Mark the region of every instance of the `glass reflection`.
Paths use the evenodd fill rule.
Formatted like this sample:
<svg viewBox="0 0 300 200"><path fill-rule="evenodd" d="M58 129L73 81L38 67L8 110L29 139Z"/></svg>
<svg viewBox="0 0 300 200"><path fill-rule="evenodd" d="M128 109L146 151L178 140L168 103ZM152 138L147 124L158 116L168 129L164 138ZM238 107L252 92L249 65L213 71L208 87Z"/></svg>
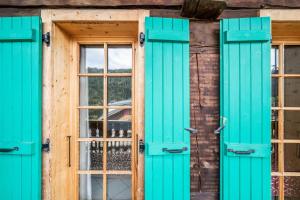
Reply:
<svg viewBox="0 0 300 200"><path fill-rule="evenodd" d="M284 177L284 195L285 195L284 199L287 200L299 200L300 198L300 177Z"/></svg>
<svg viewBox="0 0 300 200"><path fill-rule="evenodd" d="M102 170L103 168L103 142L97 141L92 141L90 142L80 142L80 170Z"/></svg>
<svg viewBox="0 0 300 200"><path fill-rule="evenodd" d="M117 106L124 105L131 105L131 77L110 77L112 78L108 78L108 104L111 105Z"/></svg>
<svg viewBox="0 0 300 200"><path fill-rule="evenodd" d="M107 199L110 200L131 200L131 176L129 175L108 175L107 178Z"/></svg>
<svg viewBox="0 0 300 200"><path fill-rule="evenodd" d="M84 174L80 174L82 175L79 175L80 183L80 190L79 199L82 200L102 200L103 198L103 176L101 175Z"/></svg>
<svg viewBox="0 0 300 200"><path fill-rule="evenodd" d="M279 177L272 177L272 184L271 182L272 186L271 184L272 190L272 200L278 200L279 198L279 193L280 195L279 190Z"/></svg>
<svg viewBox="0 0 300 200"><path fill-rule="evenodd" d="M107 145L107 169L110 170L131 170L131 142L127 141L109 141Z"/></svg>
<svg viewBox="0 0 300 200"><path fill-rule="evenodd" d="M278 74L278 73L279 67L278 69L279 63L279 50L278 46L272 46L271 53L271 70L272 74Z"/></svg>
<svg viewBox="0 0 300 200"><path fill-rule="evenodd" d="M131 45L108 45L108 72L111 73L130 73L132 70L132 49Z"/></svg>
<svg viewBox="0 0 300 200"><path fill-rule="evenodd" d="M131 123L131 109L109 109L107 118L108 120L108 137L115 138L131 138L132 134Z"/></svg>
<svg viewBox="0 0 300 200"><path fill-rule="evenodd" d="M290 74L299 74L300 72L300 46L298 45L285 45L284 48L284 69L285 73Z"/></svg>
<svg viewBox="0 0 300 200"><path fill-rule="evenodd" d="M284 81L284 96L285 106L290 107L300 107L300 78L285 78Z"/></svg>
<svg viewBox="0 0 300 200"><path fill-rule="evenodd" d="M272 110L271 129L271 133L272 139L278 139L278 111L276 110Z"/></svg>
<svg viewBox="0 0 300 200"><path fill-rule="evenodd" d="M300 172L300 144L290 144L286 143L285 145L284 143L284 168L286 172Z"/></svg>
<svg viewBox="0 0 300 200"><path fill-rule="evenodd" d="M103 73L104 65L104 50L103 45L98 46L94 45L82 45L80 48L80 73Z"/></svg>
<svg viewBox="0 0 300 200"><path fill-rule="evenodd" d="M300 139L300 111L285 111L284 114L284 135L285 139Z"/></svg>
<svg viewBox="0 0 300 200"><path fill-rule="evenodd" d="M80 137L83 138L89 138L93 137L98 138L103 137L103 111L98 109L80 109Z"/></svg>
<svg viewBox="0 0 300 200"><path fill-rule="evenodd" d="M99 77L80 77L80 105L83 106L99 106L103 104L103 78Z"/></svg>
<svg viewBox="0 0 300 200"><path fill-rule="evenodd" d="M278 93L278 78L272 78L272 107L278 107L278 96L279 98Z"/></svg>

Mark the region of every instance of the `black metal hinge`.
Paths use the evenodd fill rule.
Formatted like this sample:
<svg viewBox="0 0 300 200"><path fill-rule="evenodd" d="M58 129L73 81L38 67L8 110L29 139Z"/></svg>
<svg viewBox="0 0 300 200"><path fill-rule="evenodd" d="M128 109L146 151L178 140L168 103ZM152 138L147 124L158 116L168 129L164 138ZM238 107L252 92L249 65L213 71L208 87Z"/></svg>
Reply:
<svg viewBox="0 0 300 200"><path fill-rule="evenodd" d="M42 151L47 152L51 151L50 150L50 140L51 139L47 138L45 143L42 144Z"/></svg>
<svg viewBox="0 0 300 200"><path fill-rule="evenodd" d="M139 142L139 151L140 153L144 153L145 149L145 144L143 139L140 139Z"/></svg>
<svg viewBox="0 0 300 200"><path fill-rule="evenodd" d="M145 35L142 31L139 36L140 45L143 46L145 41Z"/></svg>
<svg viewBox="0 0 300 200"><path fill-rule="evenodd" d="M50 46L50 32L48 32L42 35L42 41L48 46Z"/></svg>

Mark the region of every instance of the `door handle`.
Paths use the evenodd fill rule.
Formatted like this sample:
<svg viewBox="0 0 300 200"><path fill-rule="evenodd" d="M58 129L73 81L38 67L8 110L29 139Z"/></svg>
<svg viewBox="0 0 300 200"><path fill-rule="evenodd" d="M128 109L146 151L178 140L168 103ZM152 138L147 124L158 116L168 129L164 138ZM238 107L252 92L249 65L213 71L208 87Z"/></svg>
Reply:
<svg viewBox="0 0 300 200"><path fill-rule="evenodd" d="M213 132L216 134L220 134L220 133L226 126L227 119L224 117L220 117L222 120L222 125Z"/></svg>
<svg viewBox="0 0 300 200"><path fill-rule="evenodd" d="M174 149L162 148L163 153L164 152L173 153L181 153L188 150L188 148L186 147L184 147L180 149Z"/></svg>
<svg viewBox="0 0 300 200"><path fill-rule="evenodd" d="M231 152L237 154L249 155L250 154L255 153L255 150L254 149L250 149L245 151L241 151L232 149L227 149L228 152Z"/></svg>
<svg viewBox="0 0 300 200"><path fill-rule="evenodd" d="M19 149L19 147L14 147L12 148L0 148L0 152L7 152L18 151Z"/></svg>

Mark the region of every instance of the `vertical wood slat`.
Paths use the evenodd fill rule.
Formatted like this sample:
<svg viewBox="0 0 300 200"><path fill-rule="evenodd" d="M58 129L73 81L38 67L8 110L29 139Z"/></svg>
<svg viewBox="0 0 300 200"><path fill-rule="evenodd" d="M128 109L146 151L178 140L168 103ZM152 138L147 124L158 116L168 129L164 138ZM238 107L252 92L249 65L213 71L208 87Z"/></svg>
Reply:
<svg viewBox="0 0 300 200"><path fill-rule="evenodd" d="M16 199L33 200L41 198L41 104L41 77L42 73L41 66L41 22L40 17L6 17L1 19L0 30L8 32L16 30L34 29L34 41L25 40L5 41L0 41L1 71L0 82L2 93L0 100L1 105L6 105L1 108L0 142L34 142L34 153L30 156L21 155L17 156L3 155L0 156L0 188L1 198L6 199Z"/></svg>
<svg viewBox="0 0 300 200"><path fill-rule="evenodd" d="M271 198L271 192L270 188L271 184L271 175L270 156L262 158L248 157L239 156L232 158L226 156L224 143L261 144L265 144L270 145L271 141L270 134L270 118L271 112L270 97L271 99L270 88L271 77L270 70L270 41L265 42L253 41L243 41L232 43L224 41L224 32L229 30L238 31L256 30L261 31L270 32L270 22L269 18L246 18L242 19L225 19L221 21L221 51L220 55L221 61L221 116L226 117L228 121L226 128L221 133L220 153L221 155L221 200L236 200L240 199L251 200L266 200Z"/></svg>
<svg viewBox="0 0 300 200"><path fill-rule="evenodd" d="M189 126L189 46L187 42L161 40L149 41L146 34L146 39L145 50L146 54L145 79L145 141L146 145L145 160L145 199L150 200L170 199L187 200L190 198L189 189L190 180L189 179L189 166L190 162L189 154L152 155L148 154L147 143L159 143L163 145L169 144L184 143L190 149L189 140L189 134L183 129ZM189 24L187 20L164 18L146 18L146 30L152 30L164 32L189 32Z"/></svg>

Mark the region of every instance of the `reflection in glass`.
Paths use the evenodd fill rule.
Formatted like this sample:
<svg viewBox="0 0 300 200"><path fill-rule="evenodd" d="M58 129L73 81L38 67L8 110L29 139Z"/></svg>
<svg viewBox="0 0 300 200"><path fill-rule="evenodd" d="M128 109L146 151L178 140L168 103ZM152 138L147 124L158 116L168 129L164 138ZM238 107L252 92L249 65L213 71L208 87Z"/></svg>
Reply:
<svg viewBox="0 0 300 200"><path fill-rule="evenodd" d="M285 45L284 48L284 69L285 73L290 74L299 74L300 72L300 46L298 45Z"/></svg>
<svg viewBox="0 0 300 200"><path fill-rule="evenodd" d="M112 77L108 78L108 104L111 105L117 106L122 105L131 105L131 77Z"/></svg>
<svg viewBox="0 0 300 200"><path fill-rule="evenodd" d="M117 138L131 138L132 134L131 123L131 109L109 109L107 118L108 120L108 137Z"/></svg>
<svg viewBox="0 0 300 200"><path fill-rule="evenodd" d="M284 199L287 200L299 200L300 198L300 178L299 176L295 177L290 177L286 176L285 178L284 176Z"/></svg>
<svg viewBox="0 0 300 200"><path fill-rule="evenodd" d="M300 139L300 111L285 111L284 114L284 135L285 139Z"/></svg>
<svg viewBox="0 0 300 200"><path fill-rule="evenodd" d="M300 78L285 78L284 81L284 96L285 106L290 107L300 107Z"/></svg>
<svg viewBox="0 0 300 200"><path fill-rule="evenodd" d="M99 77L80 77L80 105L83 106L99 106L103 104L103 78Z"/></svg>
<svg viewBox="0 0 300 200"><path fill-rule="evenodd" d="M103 142L97 141L92 141L90 142L80 142L80 170L102 170L103 168Z"/></svg>
<svg viewBox="0 0 300 200"><path fill-rule="evenodd" d="M108 175L107 178L107 200L131 200L131 175Z"/></svg>
<svg viewBox="0 0 300 200"><path fill-rule="evenodd" d="M103 45L82 45L80 48L80 73L103 73L104 65L104 50Z"/></svg>
<svg viewBox="0 0 300 200"><path fill-rule="evenodd" d="M80 176L79 174L80 184L80 190L79 199L82 200L102 200L103 198L103 177L102 175L90 174L81 174Z"/></svg>
<svg viewBox="0 0 300 200"><path fill-rule="evenodd" d="M272 186L272 200L277 200L279 196L280 192L279 194L279 177L272 177L272 184L271 182Z"/></svg>
<svg viewBox="0 0 300 200"><path fill-rule="evenodd" d="M278 172L278 161L279 163L278 156L278 145L277 143L273 143L272 146L272 172Z"/></svg>
<svg viewBox="0 0 300 200"><path fill-rule="evenodd" d="M285 144L284 145L284 168L286 172L300 172L300 144L293 144L287 143Z"/></svg>
<svg viewBox="0 0 300 200"><path fill-rule="evenodd" d="M131 142L127 141L109 141L107 144L107 169L110 170L131 170Z"/></svg>
<svg viewBox="0 0 300 200"><path fill-rule="evenodd" d="M272 110L271 129L271 133L272 139L278 139L278 111L276 110Z"/></svg>
<svg viewBox="0 0 300 200"><path fill-rule="evenodd" d="M95 138L103 137L103 111L98 109L80 109L80 137L82 138L86 138L97 137Z"/></svg>
<svg viewBox="0 0 300 200"><path fill-rule="evenodd" d="M277 107L278 105L278 78L272 78L272 107Z"/></svg>
<svg viewBox="0 0 300 200"><path fill-rule="evenodd" d="M278 74L279 58L279 50L278 46L272 46L271 53L271 70L272 74Z"/></svg>
<svg viewBox="0 0 300 200"><path fill-rule="evenodd" d="M132 70L132 49L131 45L108 45L108 72L111 73L130 73Z"/></svg>

